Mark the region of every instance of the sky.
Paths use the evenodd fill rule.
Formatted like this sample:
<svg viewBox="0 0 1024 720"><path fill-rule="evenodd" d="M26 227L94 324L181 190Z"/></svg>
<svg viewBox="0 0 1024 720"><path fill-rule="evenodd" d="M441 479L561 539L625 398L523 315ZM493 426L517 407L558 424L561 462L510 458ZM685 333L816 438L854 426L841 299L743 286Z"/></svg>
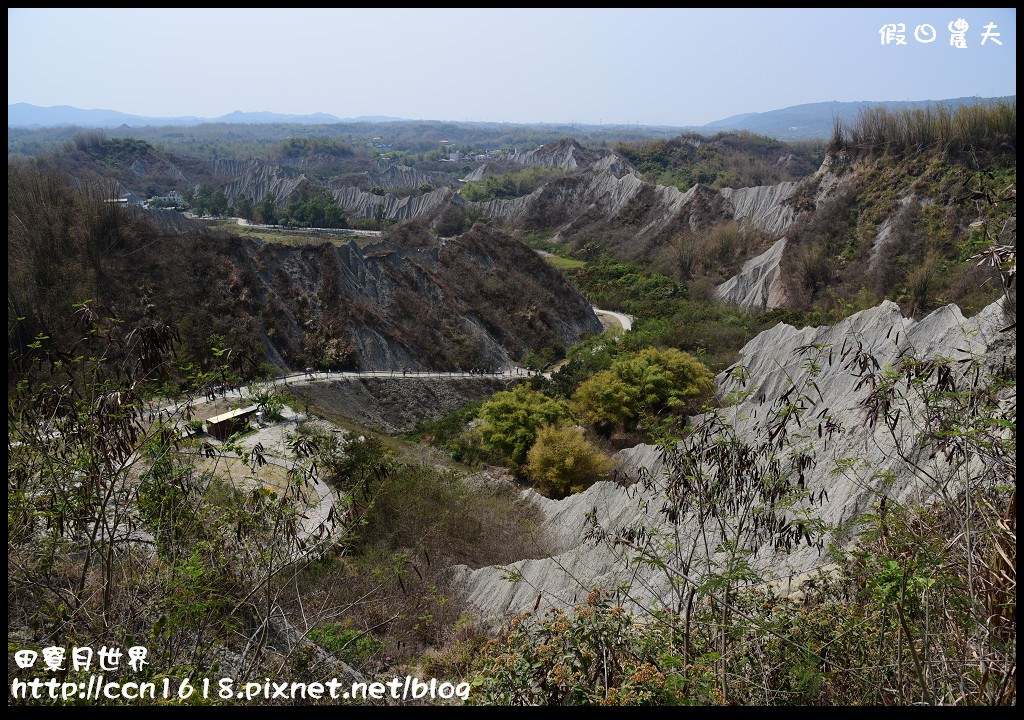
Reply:
<svg viewBox="0 0 1024 720"><path fill-rule="evenodd" d="M112 109L137 115L214 117L237 110L303 114L323 111L340 117L379 115L434 120L672 125L699 125L732 115L831 100L914 100L1015 95L1016 13L1013 9L412 9L333 10L195 9L8 9L8 102ZM883 44L882 27L903 23L905 44ZM949 22L966 20L965 49L951 46ZM936 30L931 43L915 40L915 28L930 25ZM989 22L1002 45L980 40Z"/></svg>

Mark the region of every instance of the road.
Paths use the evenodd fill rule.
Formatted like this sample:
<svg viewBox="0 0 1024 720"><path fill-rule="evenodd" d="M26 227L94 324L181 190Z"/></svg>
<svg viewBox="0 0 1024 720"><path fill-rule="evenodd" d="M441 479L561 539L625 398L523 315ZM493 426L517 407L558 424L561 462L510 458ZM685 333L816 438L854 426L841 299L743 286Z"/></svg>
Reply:
<svg viewBox="0 0 1024 720"><path fill-rule="evenodd" d="M594 312L606 327L617 325L622 328L623 332L627 332L631 331L634 318L632 316L613 311L605 310L593 307Z"/></svg>
<svg viewBox="0 0 1024 720"><path fill-rule="evenodd" d="M551 379L550 373L541 373L514 366L507 369L492 373L483 373L399 370L365 371L321 371L301 372L274 379L234 388L227 392L227 396L236 394L241 398L254 387L268 386L292 388L319 382L358 380L366 378L402 379L455 379L462 380L523 379L538 375ZM155 408L148 414L156 419L173 417L185 407L197 407L213 401L208 398L197 397Z"/></svg>
<svg viewBox="0 0 1024 720"><path fill-rule="evenodd" d="M230 220L234 219L237 225L259 229L283 230L305 232L321 232L342 235L357 235L371 237L380 237L382 233L379 231L344 228L326 228L304 227L289 227L278 225L258 224L243 218L226 218Z"/></svg>
<svg viewBox="0 0 1024 720"><path fill-rule="evenodd" d="M491 373L480 373L439 371L393 370L365 371L320 371L300 372L253 385L271 384L276 387L294 387L316 382L350 380L366 378L413 379L460 379L464 380L509 379L519 379L540 375L550 380L552 372L544 373L528 370L518 366L513 366ZM625 314L592 307L595 314L617 323L625 333L631 330L633 318ZM167 416L173 415L187 405L194 407L211 401L207 399L193 398L193 399L161 407L152 412ZM231 392L243 397L252 385L236 388Z"/></svg>

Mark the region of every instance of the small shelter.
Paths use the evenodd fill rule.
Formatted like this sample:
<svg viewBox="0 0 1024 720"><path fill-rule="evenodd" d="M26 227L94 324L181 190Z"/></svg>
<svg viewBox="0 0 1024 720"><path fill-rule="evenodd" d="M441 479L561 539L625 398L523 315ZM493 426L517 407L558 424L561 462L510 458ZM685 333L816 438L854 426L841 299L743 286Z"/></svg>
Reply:
<svg viewBox="0 0 1024 720"><path fill-rule="evenodd" d="M206 420L207 433L222 441L244 428L249 418L256 413L258 405L252 405L248 407L236 409L210 418Z"/></svg>

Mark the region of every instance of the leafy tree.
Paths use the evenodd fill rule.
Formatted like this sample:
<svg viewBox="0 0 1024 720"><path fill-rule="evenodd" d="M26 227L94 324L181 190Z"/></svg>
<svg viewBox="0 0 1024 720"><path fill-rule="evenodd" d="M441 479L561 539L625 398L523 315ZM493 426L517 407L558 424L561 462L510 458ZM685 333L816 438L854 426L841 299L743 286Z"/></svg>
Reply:
<svg viewBox="0 0 1024 720"><path fill-rule="evenodd" d="M223 215L226 211L228 206L228 202L223 190L218 189L217 191L211 193L210 197L209 206L210 213L218 216Z"/></svg>
<svg viewBox="0 0 1024 720"><path fill-rule="evenodd" d="M347 219L330 192L322 189L314 192L305 189L300 193L292 197L281 219L290 224L312 227L347 227Z"/></svg>
<svg viewBox="0 0 1024 720"><path fill-rule="evenodd" d="M606 458L589 442L585 439L581 430L574 427L559 428L548 426L540 430L532 447L527 454L527 475L543 494L553 498L561 498L584 489L600 478L611 469L611 462Z"/></svg>
<svg viewBox="0 0 1024 720"><path fill-rule="evenodd" d="M246 196L240 196L235 200L234 205L235 212L239 218L240 217L247 219L254 219L254 208L252 203Z"/></svg>
<svg viewBox="0 0 1024 720"><path fill-rule="evenodd" d="M335 202L324 205L324 213L323 217L324 227L347 227L347 219L342 209Z"/></svg>
<svg viewBox="0 0 1024 720"><path fill-rule="evenodd" d="M330 433L314 433L310 446L315 449L312 455L321 469L325 481L336 488L346 491L358 486L369 492L369 483L379 481L389 476L394 469L392 454L380 437L373 435L348 435L342 438Z"/></svg>
<svg viewBox="0 0 1024 720"><path fill-rule="evenodd" d="M680 658L667 644L663 625L656 623L640 624L607 594L595 588L583 602L568 609L553 609L542 615L521 615L503 629L499 637L485 645L475 666L474 685L478 688L469 701L474 705L675 705L713 701L706 690L707 682L703 666L692 668L689 685L682 683Z"/></svg>
<svg viewBox="0 0 1024 720"><path fill-rule="evenodd" d="M558 426L570 418L571 413L567 404L562 401L549 398L538 392L521 386L509 391L499 392L481 407L480 417L483 422L478 430L484 450L496 452L517 467L522 466L530 449L533 445L540 429L545 426Z"/></svg>
<svg viewBox="0 0 1024 720"><path fill-rule="evenodd" d="M549 394L555 393L569 397L581 383L598 372L609 369L613 361L620 353L620 347L616 340L616 331L610 330L586 340L572 347L566 355L567 362L552 376Z"/></svg>
<svg viewBox="0 0 1024 720"><path fill-rule="evenodd" d="M212 188L206 185L200 185L196 190L192 204L195 212L199 215L205 215L210 213L213 200L213 192Z"/></svg>
<svg viewBox="0 0 1024 720"><path fill-rule="evenodd" d="M286 396L276 392L272 384L255 384L250 389L247 400L257 405L257 410L265 415L265 417L271 420L279 421L285 419L282 411L285 405Z"/></svg>
<svg viewBox="0 0 1024 720"><path fill-rule="evenodd" d="M41 636L98 637L113 627L134 628L165 668L209 667L214 653L245 627L258 657L268 638L259 631L279 606L273 579L303 552L320 552L331 544L342 513L330 515L311 533L301 524L309 503L304 498L309 478L318 476L319 468L310 464L307 473L289 472L280 492L258 485L263 458L261 445L239 455L251 471L245 490L222 481L215 472L198 471L194 455L179 453L178 427L187 421L192 398L155 414L150 403L174 363L177 332L162 324L127 325L123 320L99 317L87 302L75 306L81 334L74 343L54 348L43 335L22 352L10 355L11 367L25 368L9 395L9 431L12 441L8 487L9 617L23 634L37 628ZM189 378L193 387L208 386L220 372L197 372ZM208 446L205 458L215 464L224 461L218 450Z"/></svg>
<svg viewBox="0 0 1024 720"><path fill-rule="evenodd" d="M276 207L276 200L273 194L268 191L259 204L258 211L259 219L262 223L269 224L276 224L277 220Z"/></svg>
<svg viewBox="0 0 1024 720"><path fill-rule="evenodd" d="M641 418L669 414L680 414L697 410L703 400L713 388L715 378L702 363L690 354L675 349L657 350L649 348L635 354L616 359L608 370L597 373L579 386L573 396L578 410L585 420L601 431L607 433L615 426L628 430L635 429Z"/></svg>

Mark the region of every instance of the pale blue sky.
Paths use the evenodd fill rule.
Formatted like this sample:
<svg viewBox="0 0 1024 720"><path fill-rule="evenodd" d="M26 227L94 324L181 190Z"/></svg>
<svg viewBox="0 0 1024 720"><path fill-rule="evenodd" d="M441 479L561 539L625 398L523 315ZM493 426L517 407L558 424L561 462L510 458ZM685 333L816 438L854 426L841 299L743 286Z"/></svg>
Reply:
<svg viewBox="0 0 1024 720"><path fill-rule="evenodd" d="M215 116L236 110L296 113L328 112L338 116L385 115L422 119L528 122L586 122L697 125L735 114L829 100L914 100L1015 94L1016 10L964 9L773 10L545 9L507 10L138 10L8 9L8 102L113 109L146 116ZM907 24L907 46L882 46L878 29L887 22ZM947 23L962 16L970 25L966 50L950 47ZM939 30L935 43L918 44L912 28L925 22ZM984 24L995 22L1003 44L979 46Z"/></svg>

